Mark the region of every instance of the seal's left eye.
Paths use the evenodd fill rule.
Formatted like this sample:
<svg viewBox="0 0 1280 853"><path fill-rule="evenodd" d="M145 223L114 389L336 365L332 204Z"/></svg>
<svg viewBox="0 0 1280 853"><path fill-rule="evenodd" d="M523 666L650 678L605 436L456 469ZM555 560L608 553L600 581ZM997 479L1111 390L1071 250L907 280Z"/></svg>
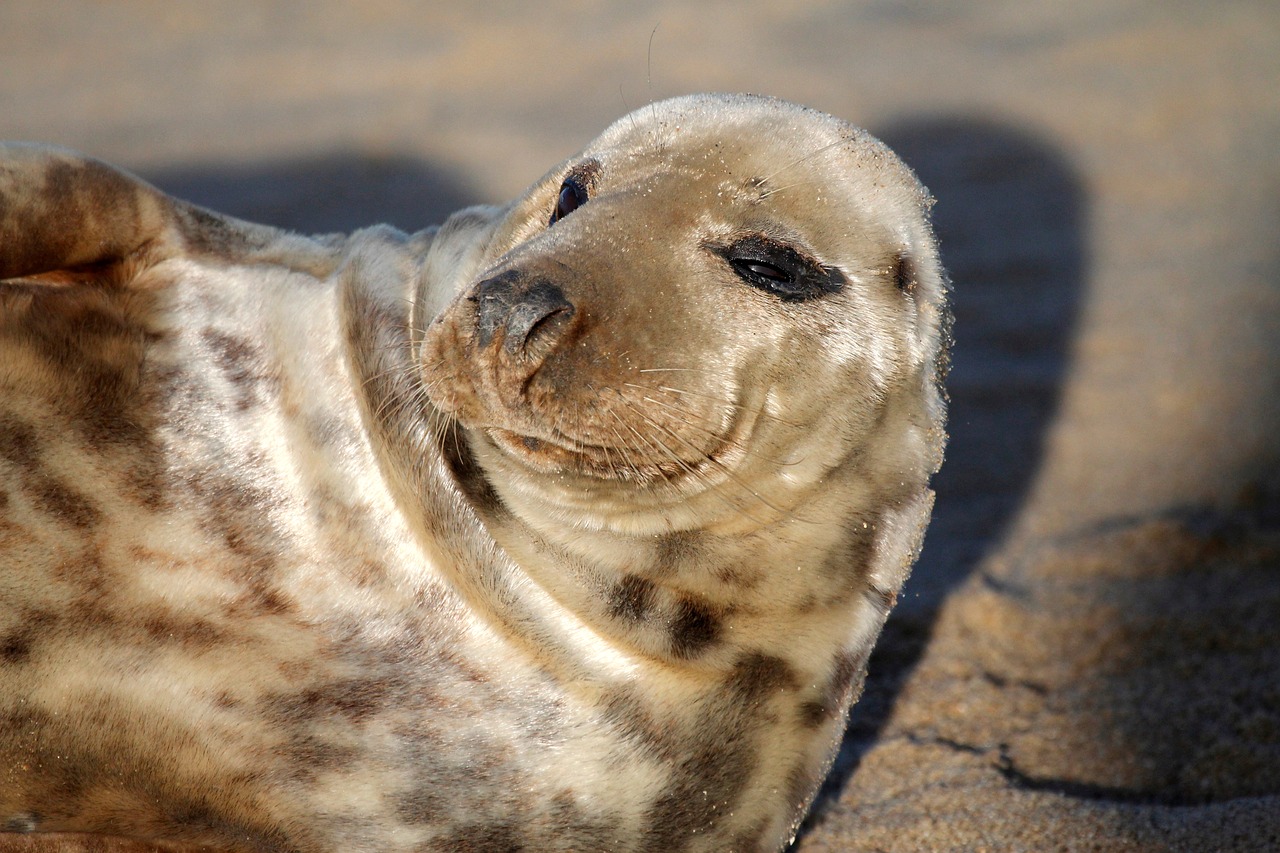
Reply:
<svg viewBox="0 0 1280 853"><path fill-rule="evenodd" d="M552 214L548 225L553 225L558 221L574 211L588 200L588 194L586 188L574 178L566 178L563 183L558 194L556 207Z"/></svg>
<svg viewBox="0 0 1280 853"><path fill-rule="evenodd" d="M708 246L727 262L741 280L786 302L801 302L819 298L839 291L845 284L844 275L836 268L824 266L792 246L761 235L746 235L725 246Z"/></svg>
<svg viewBox="0 0 1280 853"><path fill-rule="evenodd" d="M787 272L774 265L749 259L738 259L734 258L729 261L740 273L765 279L770 281L790 284L793 280L793 276Z"/></svg>

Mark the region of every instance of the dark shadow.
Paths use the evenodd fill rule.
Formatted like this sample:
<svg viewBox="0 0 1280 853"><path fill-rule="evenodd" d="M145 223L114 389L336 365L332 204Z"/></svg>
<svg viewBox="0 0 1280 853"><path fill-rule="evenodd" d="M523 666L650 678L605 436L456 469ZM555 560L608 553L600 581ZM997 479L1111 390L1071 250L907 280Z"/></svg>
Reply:
<svg viewBox="0 0 1280 853"><path fill-rule="evenodd" d="M1038 543L1035 550L1012 561L1007 573L1011 584L1021 586L1023 573L1032 573L1041 595L1061 603L1058 613L1072 616L1073 636L1052 637L1065 658L1088 661L1069 685L1057 687L1055 701L1080 723L1058 737L1061 749L1033 757L1025 768L1016 754L1002 754L1000 770L1014 788L1055 792L1078 799L1172 809L1195 807L1265 797L1273 799L1267 828L1273 843L1280 838L1280 643L1275 642L1280 609L1280 480L1275 469L1260 463L1256 480L1245 485L1234 499L1217 505L1187 505L1154 514L1112 518L1074 533ZM1144 840L1160 808L1129 814L1133 840ZM1218 849L1248 848L1217 827ZM1162 829L1166 841L1189 829L1173 821ZM1122 743L1123 762L1094 743ZM1090 580L1088 590L1081 589L1080 577Z"/></svg>
<svg viewBox="0 0 1280 853"><path fill-rule="evenodd" d="M950 378L949 443L944 467L933 483L938 495L923 554L872 656L864 695L855 707L835 766L821 792L809 822L820 821L884 728L899 693L929 642L939 607L987 552L997 546L1025 499L1039 467L1047 429L1053 421L1069 364L1088 259L1085 243L1085 193L1074 168L1054 145L1026 130L994 120L960 116L911 118L873 131L911 165L937 200L934 216L944 263L952 277L955 338Z"/></svg>
<svg viewBox="0 0 1280 853"><path fill-rule="evenodd" d="M337 153L318 157L242 164L194 165L148 170L140 175L169 194L235 217L305 233L348 232L375 224L388 223L409 232L442 222L449 214L475 201L475 195L453 176L421 160L404 156L379 156L351 153Z"/></svg>

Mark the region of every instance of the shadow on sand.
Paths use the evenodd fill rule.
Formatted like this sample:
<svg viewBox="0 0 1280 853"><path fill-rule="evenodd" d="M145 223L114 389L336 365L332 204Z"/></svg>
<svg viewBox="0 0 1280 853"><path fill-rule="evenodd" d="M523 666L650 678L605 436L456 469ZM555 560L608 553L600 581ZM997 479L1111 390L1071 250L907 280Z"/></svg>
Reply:
<svg viewBox="0 0 1280 853"><path fill-rule="evenodd" d="M348 232L380 223L390 224L411 233L431 224L440 224L450 213L475 202L475 194L450 174L411 157L378 157L348 153L339 153L318 157L236 165L196 165L146 171L142 176L169 194L236 217L304 233Z"/></svg>

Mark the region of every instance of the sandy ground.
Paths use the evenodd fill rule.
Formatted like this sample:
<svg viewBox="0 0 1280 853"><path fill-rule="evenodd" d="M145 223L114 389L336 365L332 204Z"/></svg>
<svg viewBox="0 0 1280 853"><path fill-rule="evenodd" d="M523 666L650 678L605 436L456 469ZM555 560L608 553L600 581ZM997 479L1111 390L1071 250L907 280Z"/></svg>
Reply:
<svg viewBox="0 0 1280 853"><path fill-rule="evenodd" d="M839 763L795 851L930 850L1280 850L1280 157L1280 6L1272 2L891 2L520 3L296 2L114 3L7 0L0 8L0 136L64 143L136 170L169 191L238 215L309 231L349 229L382 220L413 230L468 202L506 200L625 111L658 97L700 90L759 91L801 101L865 125L900 151L938 197L937 222L955 288L952 441L925 553L878 650Z"/></svg>

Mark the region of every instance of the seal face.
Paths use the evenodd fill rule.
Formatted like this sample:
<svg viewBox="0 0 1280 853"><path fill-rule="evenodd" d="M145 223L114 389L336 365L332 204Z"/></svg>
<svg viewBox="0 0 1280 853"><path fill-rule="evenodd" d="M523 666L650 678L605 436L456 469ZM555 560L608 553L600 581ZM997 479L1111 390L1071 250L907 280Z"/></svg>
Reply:
<svg viewBox="0 0 1280 853"><path fill-rule="evenodd" d="M831 761L875 638L920 546L942 448L945 289L920 184L880 142L834 118L771 98L697 95L651 105L624 119L505 208L472 208L417 236L378 227L346 237L306 239L194 209L104 165L47 149L8 147L0 176L0 670L0 819L10 832L79 833L236 850L778 850L791 838Z"/></svg>

